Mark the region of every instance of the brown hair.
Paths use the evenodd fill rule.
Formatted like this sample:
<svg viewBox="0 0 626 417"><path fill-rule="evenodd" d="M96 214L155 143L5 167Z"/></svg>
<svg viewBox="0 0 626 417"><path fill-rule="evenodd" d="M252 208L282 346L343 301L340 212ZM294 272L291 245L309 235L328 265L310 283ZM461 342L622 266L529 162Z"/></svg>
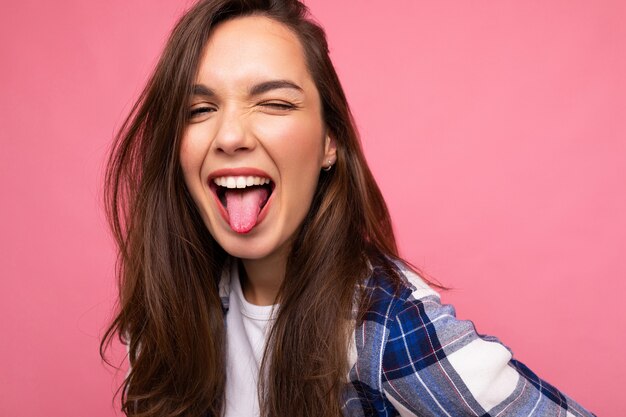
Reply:
<svg viewBox="0 0 626 417"><path fill-rule="evenodd" d="M298 231L287 261L285 278L280 291L280 308L268 340L259 393L262 416L341 416L341 392L347 373L348 339L353 326L356 288L368 277L370 265L380 266L398 280L393 261L398 255L388 209L366 163L344 92L329 57L324 31L308 17L307 8L297 0L208 0L198 3L179 20L149 82L116 137L106 171L105 200L109 221L118 245L119 311L103 338L100 351L103 356L116 333L128 347L131 369L122 387L122 409L128 416L222 416L225 385L225 339L224 316L218 292L218 280L227 255L209 234L185 186L178 155L187 116L186 109L202 51L214 25L237 16L260 14L287 25L298 37L304 48L308 67L322 100L324 122L337 143L337 161L332 171L321 173L311 208ZM365 308L366 297L359 298L356 307Z"/></svg>

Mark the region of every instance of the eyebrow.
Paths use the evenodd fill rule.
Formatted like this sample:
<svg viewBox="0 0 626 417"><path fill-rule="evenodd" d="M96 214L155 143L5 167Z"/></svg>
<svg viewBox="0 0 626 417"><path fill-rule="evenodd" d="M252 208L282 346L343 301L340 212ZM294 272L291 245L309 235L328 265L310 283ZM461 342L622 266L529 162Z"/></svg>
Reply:
<svg viewBox="0 0 626 417"><path fill-rule="evenodd" d="M305 92L302 88L295 83L288 80L281 79L277 80L272 80L261 82L252 86L249 90L249 96L257 96L272 90L281 89L291 89L300 92ZM215 92L211 89L201 84L195 84L193 87L193 95L198 96L212 97L216 96Z"/></svg>
<svg viewBox="0 0 626 417"><path fill-rule="evenodd" d="M205 86L201 84L195 84L193 87L193 95L196 96L202 96L211 97L215 96L215 95L214 91Z"/></svg>
<svg viewBox="0 0 626 417"><path fill-rule="evenodd" d="M303 92L302 88L296 84L290 81L286 80L272 80L268 81L262 82L251 87L249 93L251 96L255 96L260 95L266 92L277 89L293 89L299 92Z"/></svg>

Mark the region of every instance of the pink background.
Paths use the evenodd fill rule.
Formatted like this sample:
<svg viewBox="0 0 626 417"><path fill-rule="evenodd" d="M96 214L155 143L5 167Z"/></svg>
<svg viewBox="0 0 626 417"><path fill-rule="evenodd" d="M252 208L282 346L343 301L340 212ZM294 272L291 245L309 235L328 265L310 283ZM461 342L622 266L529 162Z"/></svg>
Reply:
<svg viewBox="0 0 626 417"><path fill-rule="evenodd" d="M404 255L454 290L444 294L444 300L456 305L459 317L473 319L480 333L496 334L531 369L601 416L617 416L623 408L623 389L626 385L624 297L626 272L626 10L623 2L570 0L485 2L396 0L392 2L309 0L312 11L327 29L334 59L361 129L365 150L389 204ZM101 179L105 154L112 137L155 62L169 29L190 1L122 0L105 2L6 0L0 19L0 187L3 196L0 211L0 416L113 416L114 372L101 364L97 351L100 336L111 314L115 293L113 248L101 209Z"/></svg>

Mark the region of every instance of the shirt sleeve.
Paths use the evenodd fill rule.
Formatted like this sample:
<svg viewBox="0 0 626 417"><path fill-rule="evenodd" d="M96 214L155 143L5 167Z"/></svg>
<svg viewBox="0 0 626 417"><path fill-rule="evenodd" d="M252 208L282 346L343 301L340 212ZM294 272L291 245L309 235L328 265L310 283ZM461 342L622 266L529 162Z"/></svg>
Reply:
<svg viewBox="0 0 626 417"><path fill-rule="evenodd" d="M401 416L558 416L576 417L593 415L551 385L540 379L522 363L512 359L512 352L493 337L479 335L471 321L457 320L453 306L441 304L438 294L422 286L397 307L388 325L388 335L384 345L382 364L382 387L385 396Z"/></svg>

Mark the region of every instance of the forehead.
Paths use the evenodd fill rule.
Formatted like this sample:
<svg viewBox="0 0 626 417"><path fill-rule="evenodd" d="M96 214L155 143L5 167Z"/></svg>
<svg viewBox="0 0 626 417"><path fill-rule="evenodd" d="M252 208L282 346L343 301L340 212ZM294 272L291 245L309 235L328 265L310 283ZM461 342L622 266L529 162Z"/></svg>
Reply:
<svg viewBox="0 0 626 417"><path fill-rule="evenodd" d="M256 80L273 78L288 79L294 82L303 84L312 83L307 67L303 49L297 36L287 27L281 23L263 16L245 16L223 22L214 28L205 46L198 72L197 81L210 85L228 87L249 83Z"/></svg>

